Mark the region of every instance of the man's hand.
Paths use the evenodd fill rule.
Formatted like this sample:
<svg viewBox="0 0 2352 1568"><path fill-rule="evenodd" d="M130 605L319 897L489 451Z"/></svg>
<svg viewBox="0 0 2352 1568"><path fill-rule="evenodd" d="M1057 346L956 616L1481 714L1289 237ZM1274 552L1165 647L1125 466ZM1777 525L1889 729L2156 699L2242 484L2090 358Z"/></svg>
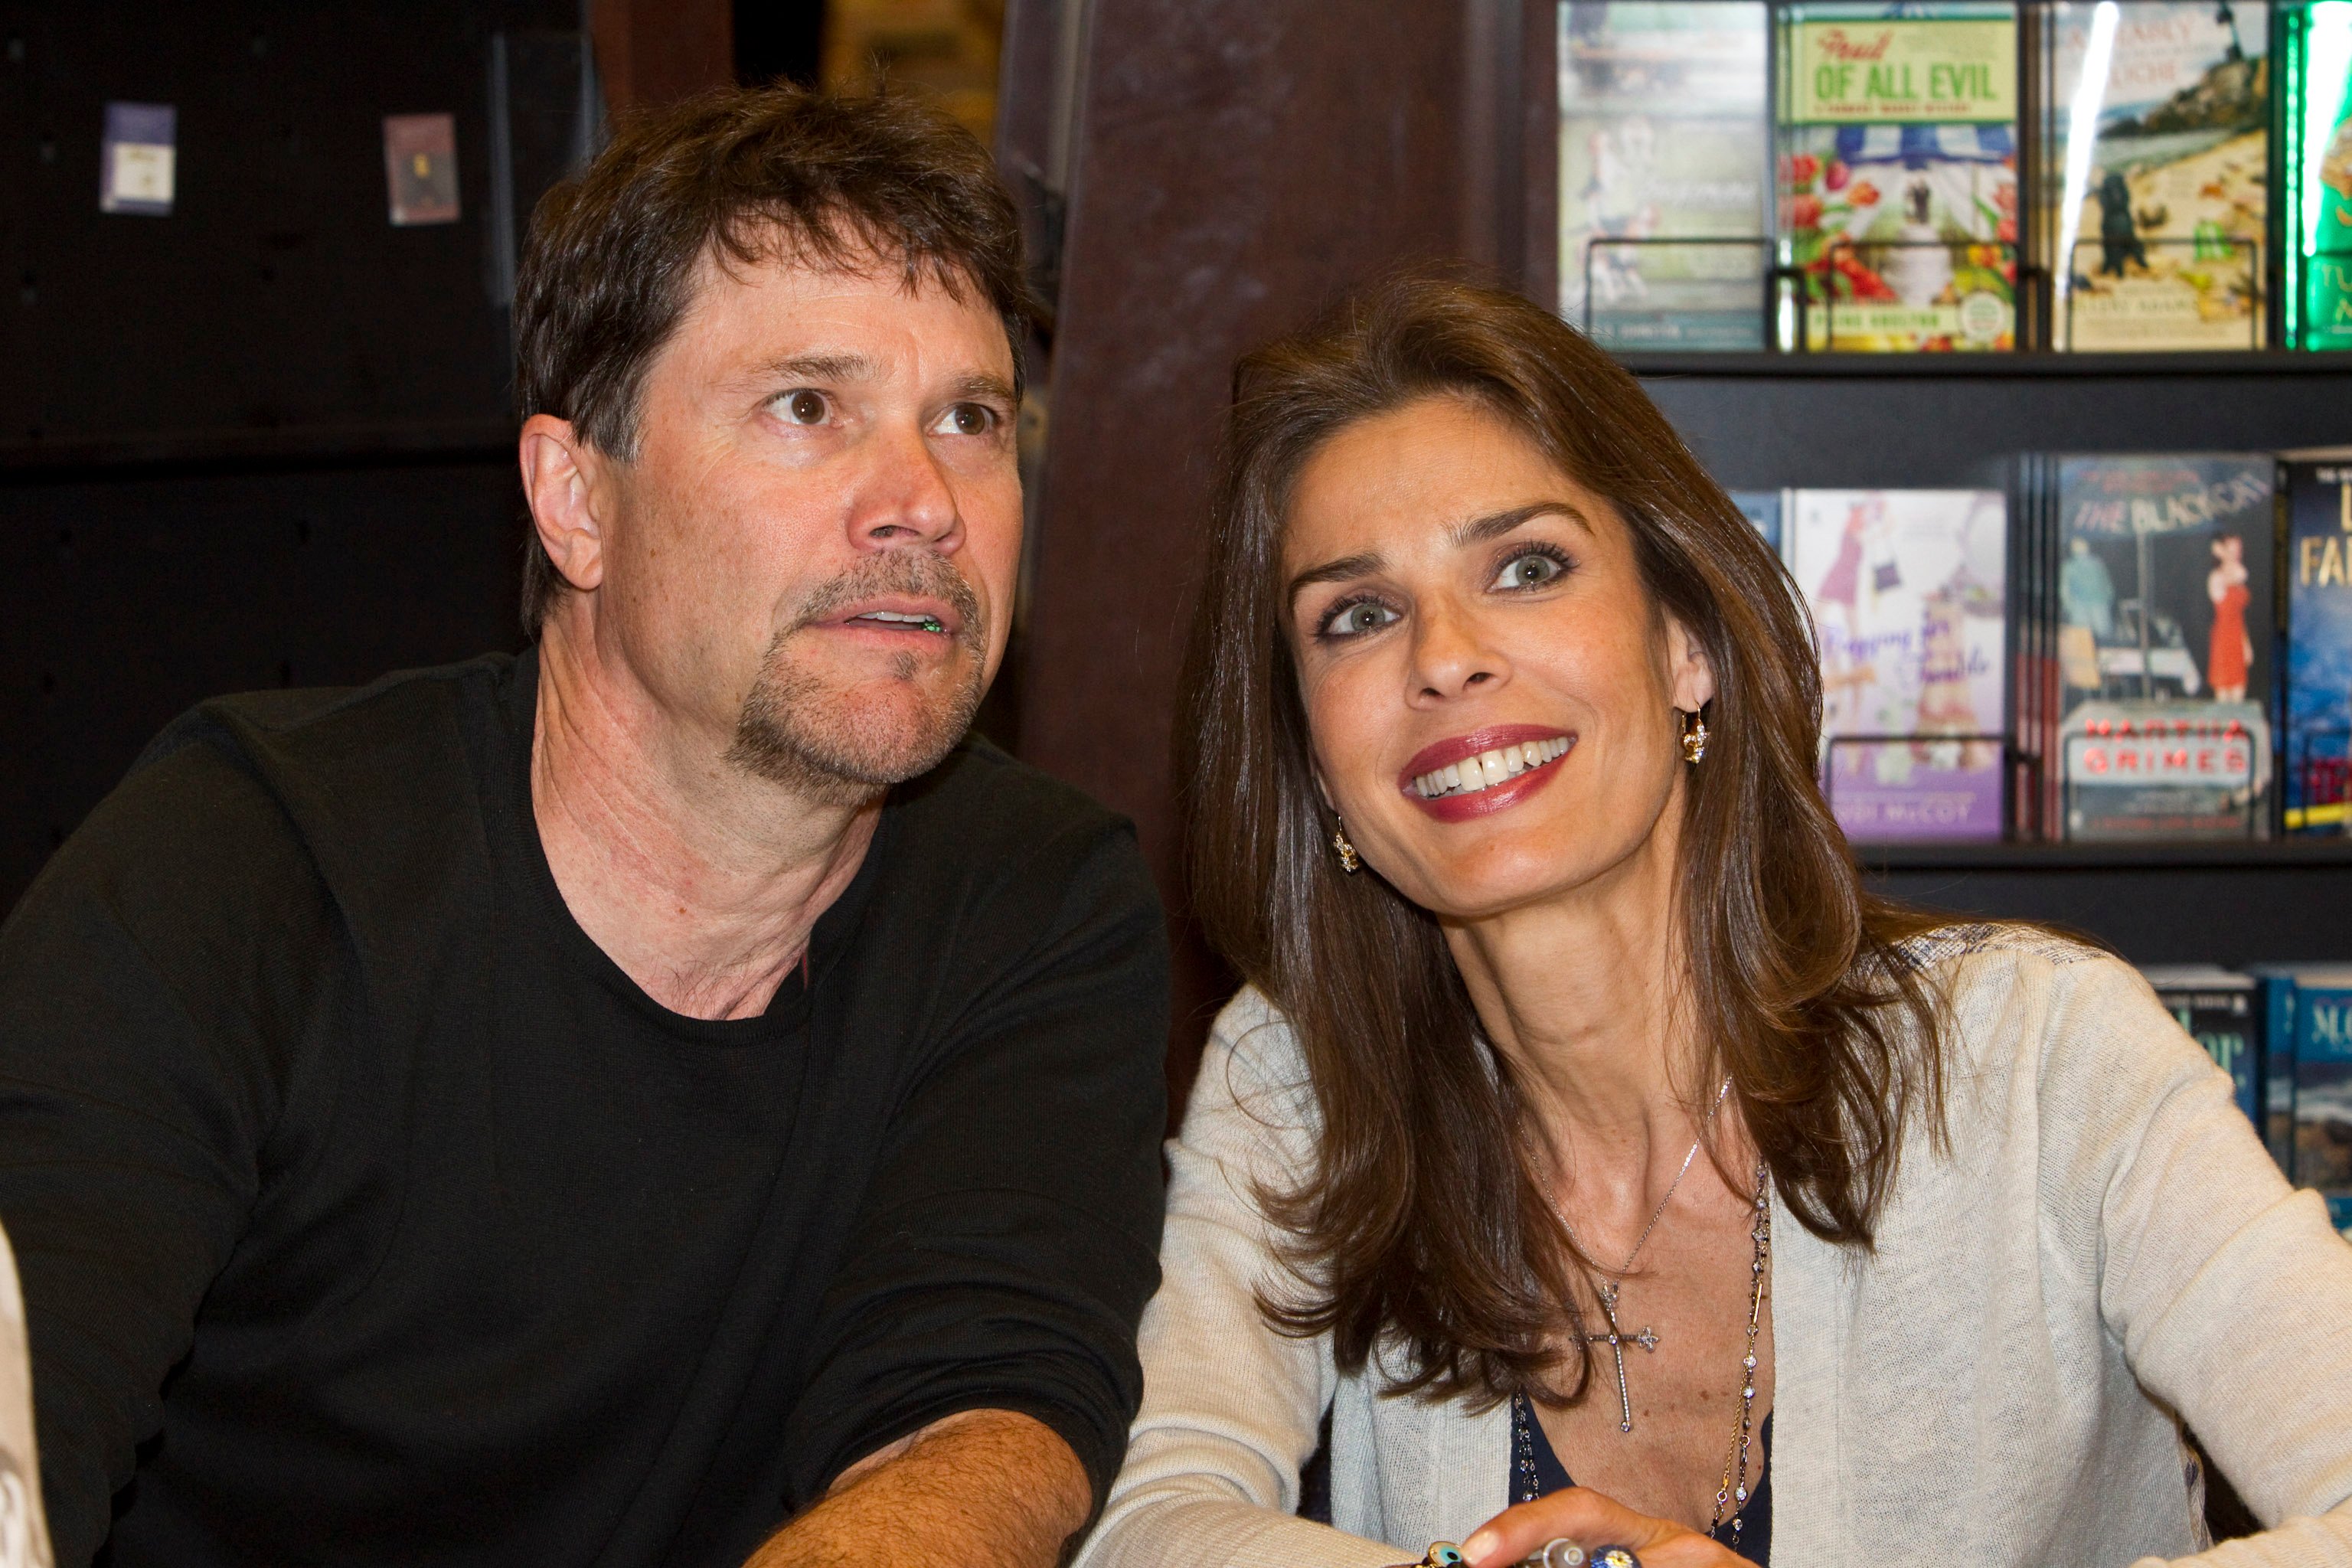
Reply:
<svg viewBox="0 0 2352 1568"><path fill-rule="evenodd" d="M1091 1487L1080 1461L1059 1436L1030 1415L988 1409L950 1415L857 1462L843 1473L821 1500L784 1527L754 1554L746 1568L868 1568L928 1560L981 1568L1054 1568L1091 1510Z"/></svg>
<svg viewBox="0 0 2352 1568"><path fill-rule="evenodd" d="M1639 1556L1643 1568L1751 1568L1748 1563L1708 1537L1676 1522L1643 1516L1600 1492L1577 1486L1509 1509L1481 1526L1463 1545L1471 1568L1510 1568L1556 1538L1568 1537L1589 1552L1602 1545L1624 1545Z"/></svg>

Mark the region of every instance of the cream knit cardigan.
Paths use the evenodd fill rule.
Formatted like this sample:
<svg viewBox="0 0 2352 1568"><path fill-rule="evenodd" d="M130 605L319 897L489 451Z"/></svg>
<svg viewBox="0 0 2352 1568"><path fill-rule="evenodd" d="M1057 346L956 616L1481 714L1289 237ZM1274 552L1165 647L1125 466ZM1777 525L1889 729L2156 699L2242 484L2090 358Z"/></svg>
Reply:
<svg viewBox="0 0 2352 1568"><path fill-rule="evenodd" d="M1872 1254L1823 1243L1775 1205L1770 1300L1778 1363L1771 1466L1772 1557L1780 1564L2089 1568L2188 1557L2218 1568L2352 1563L2352 1252L2329 1226L2318 1197L2286 1187L2215 1068L2127 966L2082 947L1999 928L1958 926L1914 943L1913 954L1951 995L1949 1152L1938 1154L1915 1125ZM1079 1568L1366 1568L1416 1560L1430 1539L1460 1540L1507 1504L1508 1410L1383 1395L1378 1373L1339 1374L1328 1339L1286 1339L1265 1327L1253 1295L1280 1267L1251 1184L1306 1169L1312 1116L1293 1035L1261 995L1246 989L1219 1016L1172 1160L1162 1286L1141 1322L1145 1392L1126 1461ZM2208 1549L2201 1524L2202 1480L2179 1436L2179 1411L2270 1531ZM1295 1519L1299 1474L1330 1410L1333 1529Z"/></svg>

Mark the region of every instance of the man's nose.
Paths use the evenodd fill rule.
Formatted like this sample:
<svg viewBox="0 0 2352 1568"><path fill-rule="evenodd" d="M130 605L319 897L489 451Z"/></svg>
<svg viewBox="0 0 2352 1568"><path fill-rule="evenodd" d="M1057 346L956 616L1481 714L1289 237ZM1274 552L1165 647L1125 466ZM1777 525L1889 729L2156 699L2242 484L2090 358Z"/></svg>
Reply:
<svg viewBox="0 0 2352 1568"><path fill-rule="evenodd" d="M851 521L855 542L869 548L920 546L942 554L952 553L961 543L964 531L952 485L921 431L910 426L892 428L886 438L874 443Z"/></svg>

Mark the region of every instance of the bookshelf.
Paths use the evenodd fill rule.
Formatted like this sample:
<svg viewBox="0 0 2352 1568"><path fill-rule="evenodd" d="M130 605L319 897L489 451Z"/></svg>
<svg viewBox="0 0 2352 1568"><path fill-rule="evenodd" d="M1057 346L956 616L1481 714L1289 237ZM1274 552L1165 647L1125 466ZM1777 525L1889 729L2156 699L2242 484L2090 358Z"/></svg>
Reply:
<svg viewBox="0 0 2352 1568"><path fill-rule="evenodd" d="M1894 354L1808 352L1627 353L1622 358L1718 480L1728 489L2008 487L2020 453L2269 450L2352 443L2352 354L2264 350L2132 353L2027 351ZM2352 845L2343 840L1863 845L1855 852L1871 887L1893 897L1966 914L2041 920L2093 934L2137 963L2352 961ZM1521 287L1539 300L1559 297L1558 36L1553 5L1529 0L1517 16L1524 58L1518 147L1527 204L1518 222Z"/></svg>

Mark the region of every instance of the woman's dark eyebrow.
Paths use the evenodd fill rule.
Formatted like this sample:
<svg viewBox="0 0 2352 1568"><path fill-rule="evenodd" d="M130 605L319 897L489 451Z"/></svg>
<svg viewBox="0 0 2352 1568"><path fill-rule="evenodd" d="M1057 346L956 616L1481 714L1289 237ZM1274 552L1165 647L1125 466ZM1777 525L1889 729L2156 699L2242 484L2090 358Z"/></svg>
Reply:
<svg viewBox="0 0 2352 1568"><path fill-rule="evenodd" d="M1511 532L1533 518L1549 513L1563 517L1591 534L1593 531L1591 522L1579 509L1564 501L1547 500L1475 518L1456 525L1450 533L1453 543L1458 548L1477 544Z"/></svg>
<svg viewBox="0 0 2352 1568"><path fill-rule="evenodd" d="M1286 603L1294 606L1298 595L1307 587L1316 584L1348 580L1376 573L1384 565L1383 558L1374 552L1364 552L1332 560L1304 571L1292 579L1288 585Z"/></svg>
<svg viewBox="0 0 2352 1568"><path fill-rule="evenodd" d="M1450 542L1457 548L1465 548L1507 534L1537 516L1556 513L1590 533L1594 530L1581 510L1566 501L1545 500L1472 519L1449 529ZM1288 584L1287 602L1294 605L1301 591L1315 584L1347 580L1377 573L1386 563L1377 552L1363 552L1327 562L1298 574Z"/></svg>

